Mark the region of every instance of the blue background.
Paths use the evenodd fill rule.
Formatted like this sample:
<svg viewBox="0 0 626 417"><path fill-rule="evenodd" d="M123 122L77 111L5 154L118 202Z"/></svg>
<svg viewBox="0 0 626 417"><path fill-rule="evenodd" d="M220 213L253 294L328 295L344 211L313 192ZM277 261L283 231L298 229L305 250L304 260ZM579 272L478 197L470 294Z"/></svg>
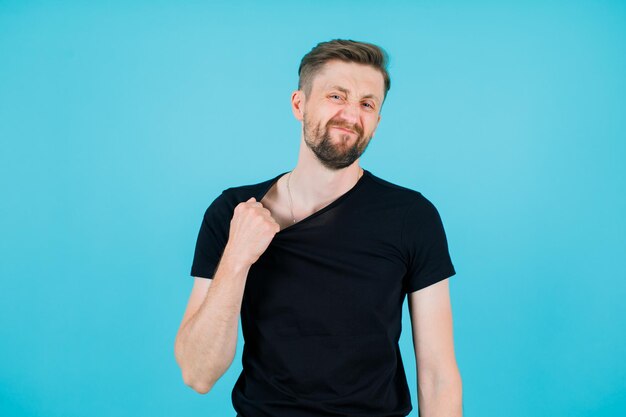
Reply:
<svg viewBox="0 0 626 417"><path fill-rule="evenodd" d="M617 416L626 413L626 271L626 4L617 1L453 2L314 1L257 3L147 1L107 3L7 1L0 1L0 258L0 416L234 416L229 393L241 369L241 333L235 363L207 396L200 395L184 385L173 352L174 340L193 281L189 274L197 232L206 206L226 187L263 181L295 166L301 127L290 112L289 96L296 87L298 62L316 43L338 37L378 43L390 53L391 86L378 131L360 164L384 179L421 191L441 212L457 274L451 281L456 354L463 380L465 416ZM417 417L417 390L408 311L405 303L402 351Z"/></svg>

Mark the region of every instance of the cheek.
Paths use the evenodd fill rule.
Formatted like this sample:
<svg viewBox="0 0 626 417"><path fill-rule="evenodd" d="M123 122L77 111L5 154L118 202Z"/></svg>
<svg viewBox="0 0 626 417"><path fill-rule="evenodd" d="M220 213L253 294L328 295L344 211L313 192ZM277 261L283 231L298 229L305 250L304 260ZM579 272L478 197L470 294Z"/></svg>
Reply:
<svg viewBox="0 0 626 417"><path fill-rule="evenodd" d="M371 132L375 130L377 126L377 117L369 117L364 120L365 125L364 127L367 132Z"/></svg>

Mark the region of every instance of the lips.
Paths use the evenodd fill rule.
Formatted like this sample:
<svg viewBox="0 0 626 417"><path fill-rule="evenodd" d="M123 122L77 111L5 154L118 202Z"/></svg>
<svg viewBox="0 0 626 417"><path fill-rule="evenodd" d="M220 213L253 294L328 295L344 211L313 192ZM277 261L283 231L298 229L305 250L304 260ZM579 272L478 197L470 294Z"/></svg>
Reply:
<svg viewBox="0 0 626 417"><path fill-rule="evenodd" d="M336 126L332 126L332 128L333 128L343 131L347 133L355 134L355 132L346 128Z"/></svg>

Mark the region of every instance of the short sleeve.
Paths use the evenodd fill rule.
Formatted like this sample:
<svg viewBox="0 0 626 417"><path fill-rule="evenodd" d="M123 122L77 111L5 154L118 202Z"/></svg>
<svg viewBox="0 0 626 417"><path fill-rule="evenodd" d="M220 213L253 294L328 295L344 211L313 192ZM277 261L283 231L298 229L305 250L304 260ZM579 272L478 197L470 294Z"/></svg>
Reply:
<svg viewBox="0 0 626 417"><path fill-rule="evenodd" d="M439 213L433 204L420 194L420 198L409 206L405 215L402 233L402 240L407 258L407 272L403 282L403 292L410 293L419 290L436 283L456 274L449 252L447 239Z"/></svg>
<svg viewBox="0 0 626 417"><path fill-rule="evenodd" d="M228 205L223 191L209 206L206 210L201 223L196 242L195 250L190 275L196 277L200 277L212 279L215 271L218 265L227 242L232 213Z"/></svg>

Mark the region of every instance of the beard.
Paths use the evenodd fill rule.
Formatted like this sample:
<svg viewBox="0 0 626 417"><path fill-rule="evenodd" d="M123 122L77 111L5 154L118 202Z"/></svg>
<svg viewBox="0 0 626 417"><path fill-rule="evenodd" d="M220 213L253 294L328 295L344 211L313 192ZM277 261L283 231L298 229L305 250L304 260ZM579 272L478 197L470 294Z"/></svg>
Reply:
<svg viewBox="0 0 626 417"><path fill-rule="evenodd" d="M320 123L314 126L304 113L303 118L304 122L303 126L304 140L307 145L325 167L332 170L338 170L349 166L363 154L373 136L365 138L361 127L357 125L350 125L334 119L329 120L323 128ZM331 137L330 128L335 126L348 129L356 133L356 138L352 138L353 134L334 132L340 137L335 140ZM350 145L347 144L354 139L354 142Z"/></svg>

